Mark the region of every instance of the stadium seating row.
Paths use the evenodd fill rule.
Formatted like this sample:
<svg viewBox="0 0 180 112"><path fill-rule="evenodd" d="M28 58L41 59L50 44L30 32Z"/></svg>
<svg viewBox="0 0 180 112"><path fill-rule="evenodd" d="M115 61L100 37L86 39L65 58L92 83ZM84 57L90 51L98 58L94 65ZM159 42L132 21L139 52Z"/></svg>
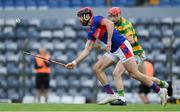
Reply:
<svg viewBox="0 0 180 112"><path fill-rule="evenodd" d="M4 21L1 18L0 23L0 98L10 98L12 99L21 98L23 94L23 85L25 81L25 94L34 95L34 81L33 58L22 54L23 50L31 51L37 54L37 49L43 46L45 48L49 51L53 58L58 60L64 62L72 61L79 51L83 49L85 42L86 32L86 28L80 26L80 25L74 18L69 21L53 20L22 20L19 24L15 23L15 20L9 19ZM172 54L173 61L172 72L179 78L180 69L180 65L179 61L180 57L180 18L165 18L161 19L157 18L145 19L137 19L133 18L135 19L131 19L137 31L137 34L141 43L147 54L148 58L154 62L155 74L158 77L162 79L168 79L169 70L169 46L171 41L175 39L173 43L172 48L173 56ZM86 96L88 99L93 97L91 93L95 83L95 78L92 71L91 67L96 60L97 53L94 50L89 57L83 62L73 71L69 71L63 68L58 65L52 65L53 71L51 81L51 91L58 96L75 94L80 95ZM129 76L124 75L123 77L125 85L125 90L128 92L137 91L137 87L138 85L137 81L131 80ZM112 79L112 71L114 67L110 67L112 68L107 69L108 77ZM111 79L111 84L114 85L112 80ZM101 86L99 82L97 86Z"/></svg>
<svg viewBox="0 0 180 112"><path fill-rule="evenodd" d="M72 7L94 6L92 7L103 7L108 5L117 6L135 6L139 3L138 2L137 0L111 0L110 3L111 4L105 3L108 1L104 0L0 0L0 8L9 9L15 8L19 9L23 9L25 8L30 9L43 8L41 9L54 8ZM180 5L180 1L178 0L159 0L159 3L156 3L160 6L178 6Z"/></svg>

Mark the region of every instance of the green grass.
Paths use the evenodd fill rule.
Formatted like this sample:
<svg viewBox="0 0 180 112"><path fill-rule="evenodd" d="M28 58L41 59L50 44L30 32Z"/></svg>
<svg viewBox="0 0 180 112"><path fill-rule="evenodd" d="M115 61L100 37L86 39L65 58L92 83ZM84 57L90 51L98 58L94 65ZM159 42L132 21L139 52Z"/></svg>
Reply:
<svg viewBox="0 0 180 112"><path fill-rule="evenodd" d="M159 112L164 111L178 111L180 112L180 105L170 104L166 105L166 107L161 106L163 105L157 104L130 104L127 106L114 106L106 105L88 104L13 104L1 103L0 106L0 111L84 111L88 112L97 111L105 112L116 111L139 111L137 112L144 111L155 111Z"/></svg>

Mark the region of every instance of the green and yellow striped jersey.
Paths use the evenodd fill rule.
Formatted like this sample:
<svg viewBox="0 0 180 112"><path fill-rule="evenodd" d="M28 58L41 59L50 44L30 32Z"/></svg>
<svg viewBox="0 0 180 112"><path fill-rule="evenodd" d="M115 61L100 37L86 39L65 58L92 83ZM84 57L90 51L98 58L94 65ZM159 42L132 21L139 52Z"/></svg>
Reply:
<svg viewBox="0 0 180 112"><path fill-rule="evenodd" d="M122 17L120 17L118 21L115 25L115 29L117 29L119 33L125 35L127 37L132 36L134 39L135 43L133 44L131 44L133 49L134 55L138 55L141 56L144 52L143 48L141 46L138 41L138 39L135 33L135 31L131 23L131 22L126 19Z"/></svg>

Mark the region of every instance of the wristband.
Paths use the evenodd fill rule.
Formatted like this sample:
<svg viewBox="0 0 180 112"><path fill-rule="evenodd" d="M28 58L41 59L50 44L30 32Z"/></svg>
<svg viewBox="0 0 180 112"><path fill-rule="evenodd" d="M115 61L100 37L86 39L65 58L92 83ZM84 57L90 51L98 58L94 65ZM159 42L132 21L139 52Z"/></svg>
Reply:
<svg viewBox="0 0 180 112"><path fill-rule="evenodd" d="M73 60L72 63L75 67L77 65L77 61L75 60Z"/></svg>

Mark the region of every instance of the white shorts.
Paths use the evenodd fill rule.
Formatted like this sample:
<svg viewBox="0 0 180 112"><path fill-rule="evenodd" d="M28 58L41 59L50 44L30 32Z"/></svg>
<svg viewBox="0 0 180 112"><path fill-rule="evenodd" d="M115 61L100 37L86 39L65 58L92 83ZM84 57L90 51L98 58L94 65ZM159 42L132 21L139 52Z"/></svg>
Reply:
<svg viewBox="0 0 180 112"><path fill-rule="evenodd" d="M133 51L130 43L126 40L125 40L123 44L113 53L107 53L107 51L104 55L109 58L113 61L116 62L121 61L123 63L130 59L134 57Z"/></svg>

